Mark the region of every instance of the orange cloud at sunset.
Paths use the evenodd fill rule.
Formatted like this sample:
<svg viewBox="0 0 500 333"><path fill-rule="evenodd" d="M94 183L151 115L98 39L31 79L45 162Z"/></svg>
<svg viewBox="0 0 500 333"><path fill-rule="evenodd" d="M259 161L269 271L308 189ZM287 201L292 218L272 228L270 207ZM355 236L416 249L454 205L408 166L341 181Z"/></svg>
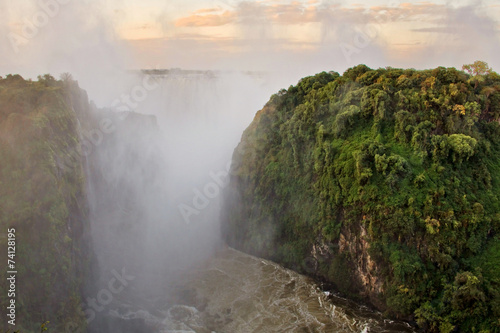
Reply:
<svg viewBox="0 0 500 333"><path fill-rule="evenodd" d="M361 61L364 57L376 63L378 58L367 49L377 48L386 60L404 65L405 61L421 62L428 61L434 57L442 57L450 52L450 59L469 58L466 54L474 49L464 47L486 38L498 39L500 13L491 6L480 3L459 6L437 2L407 2L391 5L383 1L358 3L353 5L319 2L315 0L290 2L275 0L271 1L243 1L224 8L199 8L176 19L175 26L179 29L214 36L213 43L222 32L229 32L225 37L230 37L231 42L225 41L225 49L238 53L243 50L264 49L263 46L271 43L283 50L323 54L336 51L343 47L348 59L339 59L348 63ZM494 49L494 43L481 43ZM494 54L487 49L482 54ZM242 44L250 47L241 49Z"/></svg>
<svg viewBox="0 0 500 333"><path fill-rule="evenodd" d="M207 13L213 13L216 9L202 9L197 11L192 15L185 17L179 19L175 21L175 26L180 27L187 27L220 26L228 24L234 22L235 17L235 13L229 11L225 11L221 13L217 14L204 14Z"/></svg>
<svg viewBox="0 0 500 333"><path fill-rule="evenodd" d="M215 8L206 8L197 10L176 20L176 27L191 27L216 26L248 22L254 20L264 20L274 24L291 25L318 22L335 16L349 17L355 22L369 23L384 20L388 22L422 20L431 21L446 13L447 7L444 5L440 5L427 2L413 3L403 3L396 6L377 5L369 7L364 7L360 5L350 6L342 6L338 4L324 5L314 0L306 4L301 2L281 3L251 2L240 2L233 8L229 10L223 10Z"/></svg>

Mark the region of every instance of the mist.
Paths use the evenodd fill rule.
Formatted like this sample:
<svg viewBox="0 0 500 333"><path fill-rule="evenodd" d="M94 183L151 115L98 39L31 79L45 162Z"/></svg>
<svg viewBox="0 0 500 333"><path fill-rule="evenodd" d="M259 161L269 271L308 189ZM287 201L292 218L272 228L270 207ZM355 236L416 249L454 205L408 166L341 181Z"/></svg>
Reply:
<svg viewBox="0 0 500 333"><path fill-rule="evenodd" d="M92 152L88 157L90 180L88 189L91 212L91 232L97 263L97 279L88 287L90 296L105 287L113 275L113 271L125 270L133 278L133 284L119 295L114 306L124 311L115 317L98 313L90 323L91 330L102 331L122 330L121 326L113 326L112 319L134 314L145 320L139 309L155 308L155 303L165 299L170 285L182 271L209 258L216 251L224 246L220 238L219 212L223 190L227 184L232 152L243 131L253 116L253 111L261 108L268 94L266 83L257 75L229 72L171 70L154 72L130 72L125 76L130 84L113 102L114 110L104 109L93 114L98 124L103 120L110 120L113 129L102 135L102 140L96 140ZM83 135L92 138L92 129Z"/></svg>
<svg viewBox="0 0 500 333"><path fill-rule="evenodd" d="M206 260L225 244L221 242L219 219L221 200L233 151L245 129L272 94L297 82L301 77L323 71L343 71L362 62L372 67L399 66L422 68L437 66L458 66L479 59L487 60L495 70L500 67L496 54L500 51L497 22L486 14L482 1L440 11L444 18L441 28L414 28L434 36L427 45L417 45L399 54L387 42L391 38L381 33L381 27L403 15L401 7L377 15L372 11L337 11L329 0L315 6L314 18L307 19L305 3L302 7L303 24L318 24L317 35L310 43L286 40L286 23L275 24L266 18L272 7L262 2L207 1L205 6L219 6L232 15L241 39L227 38L224 42L172 35L172 4L150 18L161 26L164 36L146 39L125 39L116 31L130 13L125 1L18 1L14 4L0 0L0 11L6 14L0 25L0 34L5 37L0 45L0 74L18 73L28 79L47 73L57 76L69 72L97 106L93 116L97 125L101 120L111 121L112 130L101 132L88 157L88 194L92 239L95 256L94 280L90 282L87 293L90 298L107 286L111 278L124 270L130 279L122 292L113 301L116 318L130 317L130 312L147 321L149 314L138 309L153 309L183 270ZM116 331L121 327L107 314L94 312L95 318L90 323L91 332ZM86 134L90 137L101 128L89 128ZM88 313L92 307L84 301L83 308ZM462 23L466 17L467 27Z"/></svg>

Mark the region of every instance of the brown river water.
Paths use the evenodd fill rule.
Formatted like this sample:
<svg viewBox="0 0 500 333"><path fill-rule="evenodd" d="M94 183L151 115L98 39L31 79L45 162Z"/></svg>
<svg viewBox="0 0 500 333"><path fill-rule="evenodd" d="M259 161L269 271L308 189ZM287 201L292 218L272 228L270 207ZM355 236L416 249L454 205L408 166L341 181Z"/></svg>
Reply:
<svg viewBox="0 0 500 333"><path fill-rule="evenodd" d="M122 309L118 311L111 311L110 316L131 322L139 320L148 327L148 332L171 333L203 333L298 332L417 332L406 323L384 319L381 314L323 290L311 279L272 262L251 256L232 249L225 249L203 264L183 272L169 288L167 300L161 295L148 299L153 306L148 309Z"/></svg>

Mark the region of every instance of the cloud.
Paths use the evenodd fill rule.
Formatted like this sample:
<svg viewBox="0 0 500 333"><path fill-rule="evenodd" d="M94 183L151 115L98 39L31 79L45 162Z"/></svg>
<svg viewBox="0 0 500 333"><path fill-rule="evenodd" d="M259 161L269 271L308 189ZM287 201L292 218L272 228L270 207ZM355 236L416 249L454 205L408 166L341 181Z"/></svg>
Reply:
<svg viewBox="0 0 500 333"><path fill-rule="evenodd" d="M225 11L215 8L207 8L196 10L190 15L176 19L176 26L181 27L201 27L220 26L230 24L252 24L263 21L280 24L299 24L318 21L318 11L316 6L317 2L312 2L307 6L298 2L294 2L287 4L267 2L256 2L244 1L237 4L234 9Z"/></svg>
<svg viewBox="0 0 500 333"><path fill-rule="evenodd" d="M460 67L463 63L482 58L494 65L499 43L498 15L481 0L466 6L430 2L402 3L391 5L370 6L337 2L309 0L291 2L276 0L262 1L242 1L226 9L209 7L200 9L176 21L177 26L193 28L190 32L208 32L202 28L217 26L230 37L225 40L205 39L203 43L211 43L211 50L218 50L217 54L225 58L232 56L233 63L239 61L250 66L266 65L272 68L294 66L283 62L312 61L326 70L331 66L344 68L360 63L376 66L397 66L423 68L440 65ZM347 61L338 48L342 44L356 47L351 59ZM182 43L186 43L189 36L185 35ZM282 61L270 61L275 56ZM311 64L300 64L310 69ZM267 53L267 58L260 56Z"/></svg>
<svg viewBox="0 0 500 333"><path fill-rule="evenodd" d="M418 20L432 20L437 16L441 16L445 14L447 6L426 2L414 3L403 3L396 6L373 6L368 8L361 5L345 6L338 4L329 4L321 3L315 0L311 0L306 3L296 1L288 3L277 2L258 2L244 1L240 2L231 10L222 11L218 8L204 8L196 10L190 15L179 18L176 22L176 26L192 27L219 26L230 24L251 24L264 21L280 25L296 25L321 22L325 18L335 18L360 23L381 22L392 22Z"/></svg>
<svg viewBox="0 0 500 333"><path fill-rule="evenodd" d="M442 16L446 10L447 6L428 2L421 2L417 3L402 3L397 6L374 6L370 7L370 16L372 21L378 21L382 19L388 22L400 22L417 21L415 20L423 21L431 20L438 16Z"/></svg>
<svg viewBox="0 0 500 333"><path fill-rule="evenodd" d="M448 33L446 34L454 33L455 31L453 28L449 27L430 27L426 28L420 28L412 29L412 31L416 32L435 33Z"/></svg>
<svg viewBox="0 0 500 333"><path fill-rule="evenodd" d="M159 64L166 67L210 68L227 67L250 69L301 68L301 72L328 69L341 70L359 63L375 66L431 67L436 65L457 66L482 58L498 69L500 65L497 59L499 48L499 12L479 0L467 6L449 4L422 2L374 6L327 1L305 0L298 2L279 0L243 1L224 6L213 5L194 9L187 16L176 16L176 2L167 2L163 11L157 7L150 18L139 16L125 28L130 37L138 41L119 41L115 32L124 26L117 26L115 21L124 16L132 16L126 7L120 6L118 0L115 6L106 7L100 3L83 1L61 6L60 12L27 43L20 46L21 52L15 56L7 38L0 47L0 73L29 72L31 77L48 72L57 74L70 70L80 81L90 82L97 72L109 77L123 68L153 67ZM39 9L36 0L20 0L19 5L9 6L0 1L0 9L5 11L5 19L0 24L0 36L8 36L9 31L19 32L26 16L29 20ZM346 61L339 47L342 43L358 47L351 61ZM365 43L361 34L372 36ZM141 38L150 38L142 43Z"/></svg>
<svg viewBox="0 0 500 333"><path fill-rule="evenodd" d="M274 24L287 25L301 24L315 22L319 22L318 9L316 6L307 6L298 2L294 2L286 4L269 4L249 2L241 2L237 8L238 18L239 22L248 24L260 20L265 20Z"/></svg>
<svg viewBox="0 0 500 333"><path fill-rule="evenodd" d="M221 26L235 22L235 13L229 11L225 11L221 13L215 14L210 14L202 15L205 13L211 13L215 12L211 9L203 9L195 12L195 14L185 17L176 20L175 25L177 27L208 27Z"/></svg>
<svg viewBox="0 0 500 333"><path fill-rule="evenodd" d="M215 13L220 11L222 9L218 8L203 8L195 11L194 14L200 14Z"/></svg>

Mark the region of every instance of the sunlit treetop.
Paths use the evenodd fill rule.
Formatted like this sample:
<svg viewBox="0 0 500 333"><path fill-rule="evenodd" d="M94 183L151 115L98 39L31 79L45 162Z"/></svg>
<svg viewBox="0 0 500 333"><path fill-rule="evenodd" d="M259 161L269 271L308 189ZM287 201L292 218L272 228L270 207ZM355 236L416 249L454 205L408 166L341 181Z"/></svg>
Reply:
<svg viewBox="0 0 500 333"><path fill-rule="evenodd" d="M487 63L483 61L478 60L471 64L466 64L462 66L462 70L463 70L474 76L491 74L493 72L492 68L489 67Z"/></svg>

